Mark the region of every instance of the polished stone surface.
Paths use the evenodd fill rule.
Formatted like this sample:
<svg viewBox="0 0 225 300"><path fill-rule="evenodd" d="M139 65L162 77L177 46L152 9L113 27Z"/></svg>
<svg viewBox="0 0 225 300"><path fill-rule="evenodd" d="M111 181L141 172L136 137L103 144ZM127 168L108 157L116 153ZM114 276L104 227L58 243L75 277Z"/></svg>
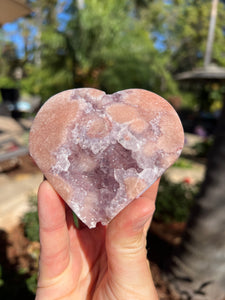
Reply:
<svg viewBox="0 0 225 300"><path fill-rule="evenodd" d="M168 102L159 96L146 90L136 89L125 90L107 96L104 92L91 88L84 88L65 91L52 97L42 106L35 119L30 132L30 153L50 183L82 221L90 228L95 227L98 221L105 225L127 205L151 186L176 159L180 155L183 145L184 138L182 126L176 112Z"/></svg>

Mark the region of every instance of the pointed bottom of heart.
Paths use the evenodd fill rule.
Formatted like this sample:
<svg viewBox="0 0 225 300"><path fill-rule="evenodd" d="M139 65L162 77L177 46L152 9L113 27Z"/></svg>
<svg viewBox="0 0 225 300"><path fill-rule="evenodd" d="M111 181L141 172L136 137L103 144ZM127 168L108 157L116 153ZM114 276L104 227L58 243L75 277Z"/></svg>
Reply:
<svg viewBox="0 0 225 300"><path fill-rule="evenodd" d="M98 90L85 88L66 91L56 95L46 102L37 115L32 126L30 136L30 153L51 184L81 220L91 229L99 222L106 226L120 211L152 185L175 160L181 153L184 137L181 123L176 113L169 103L157 95L147 91L134 89L118 92L112 95L107 95L103 92Z"/></svg>

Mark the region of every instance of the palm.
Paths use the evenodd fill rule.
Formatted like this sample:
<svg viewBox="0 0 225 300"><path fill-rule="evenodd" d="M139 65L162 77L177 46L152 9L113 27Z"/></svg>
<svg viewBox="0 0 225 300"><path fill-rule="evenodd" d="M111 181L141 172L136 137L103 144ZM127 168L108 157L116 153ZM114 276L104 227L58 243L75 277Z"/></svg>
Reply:
<svg viewBox="0 0 225 300"><path fill-rule="evenodd" d="M114 219L108 227L100 225L91 230L84 226L79 231L75 228L71 211L67 208L62 200L51 188L48 183L44 183L45 187L40 189L39 199L40 238L41 242L40 273L36 299L68 299L85 300L94 299L98 300L131 299L145 299L146 292L149 293L153 291L150 272L145 259L145 254L144 243L141 243L140 254L140 262L138 262L137 253L131 253L129 258L121 258L121 263L117 252L123 239L118 243L117 239L118 233L122 234L121 227L129 235L126 229L130 222L126 222L126 211L119 221ZM138 280L136 273L141 273L147 280L142 279ZM142 291L143 297L135 295L138 289ZM130 272L134 272L135 276L127 281ZM137 266L131 267L134 259L137 260ZM46 197L41 197L43 192ZM156 299L155 296L148 299ZM127 215L131 214L128 209ZM127 272L128 267L131 269ZM119 219L120 215L116 218Z"/></svg>
<svg viewBox="0 0 225 300"><path fill-rule="evenodd" d="M106 227L99 225L97 228L90 230L87 228L83 228L82 230L78 231L72 226L69 233L71 237L70 240L71 249L70 247L71 256L73 259L74 265L72 268L74 274L70 274L75 278L76 276L78 277L76 283L77 287L73 293L72 299L93 299L96 290L102 283L105 279L107 275L107 257L105 247L105 235ZM74 286L72 285L70 290L74 290ZM79 270L77 270L77 266L79 266ZM76 239L73 237L76 236Z"/></svg>

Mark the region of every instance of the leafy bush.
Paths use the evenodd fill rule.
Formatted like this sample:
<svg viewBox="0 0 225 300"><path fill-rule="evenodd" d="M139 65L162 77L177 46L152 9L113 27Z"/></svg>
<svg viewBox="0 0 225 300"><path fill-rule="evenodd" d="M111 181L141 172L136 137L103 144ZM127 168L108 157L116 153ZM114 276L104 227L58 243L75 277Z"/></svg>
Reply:
<svg viewBox="0 0 225 300"><path fill-rule="evenodd" d="M180 157L173 165L172 167L176 167L184 169L191 169L193 165L193 164L190 160Z"/></svg>
<svg viewBox="0 0 225 300"><path fill-rule="evenodd" d="M37 272L33 274L32 273L31 278L30 276L27 280L26 278L26 285L28 290L34 294L36 293L37 285L37 281L38 277Z"/></svg>
<svg viewBox="0 0 225 300"><path fill-rule="evenodd" d="M0 79L0 87L3 88L19 88L19 86L18 82L11 78L6 76L2 76Z"/></svg>
<svg viewBox="0 0 225 300"><path fill-rule="evenodd" d="M167 222L177 221L178 222L182 222L186 221L189 215L192 206L194 202L194 198L197 192L198 188L197 186L193 186L184 182L176 183L171 182L164 176L161 180L158 194L156 204L156 209L155 213L154 218L160 221Z"/></svg>
<svg viewBox="0 0 225 300"><path fill-rule="evenodd" d="M0 264L0 287L4 285L4 280L2 278L2 267Z"/></svg>
<svg viewBox="0 0 225 300"><path fill-rule="evenodd" d="M36 196L31 196L29 201L30 205L30 208L29 212L26 213L23 218L22 221L24 225L24 231L27 238L31 241L39 241L39 224L37 208L37 200Z"/></svg>
<svg viewBox="0 0 225 300"><path fill-rule="evenodd" d="M209 150L211 147L213 143L213 138L208 138L206 139L202 142L196 143L192 148L196 151L196 155L199 157L207 157Z"/></svg>

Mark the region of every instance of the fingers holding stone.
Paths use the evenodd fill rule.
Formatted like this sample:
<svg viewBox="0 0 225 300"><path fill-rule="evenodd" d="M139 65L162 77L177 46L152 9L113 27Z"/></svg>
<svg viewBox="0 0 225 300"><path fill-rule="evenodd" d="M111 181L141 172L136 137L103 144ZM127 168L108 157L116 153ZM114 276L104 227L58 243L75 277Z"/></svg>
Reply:
<svg viewBox="0 0 225 300"><path fill-rule="evenodd" d="M40 259L42 262L40 272L44 272L45 276L50 277L57 276L68 263L69 243L69 237L67 224L66 220L66 216L65 203L61 198L54 190L48 182L49 181L45 181L41 183L38 193L38 204L39 222L39 226L41 249L41 255Z"/></svg>

